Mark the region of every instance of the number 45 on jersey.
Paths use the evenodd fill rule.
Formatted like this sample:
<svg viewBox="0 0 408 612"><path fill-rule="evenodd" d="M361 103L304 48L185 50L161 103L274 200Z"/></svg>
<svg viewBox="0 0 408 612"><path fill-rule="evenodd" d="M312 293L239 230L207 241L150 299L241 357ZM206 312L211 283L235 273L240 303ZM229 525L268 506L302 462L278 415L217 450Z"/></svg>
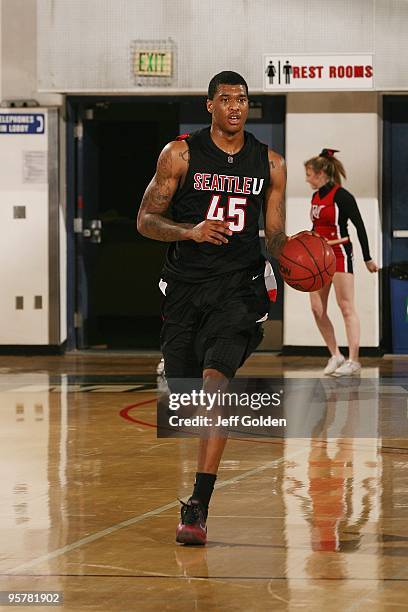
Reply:
<svg viewBox="0 0 408 612"><path fill-rule="evenodd" d="M230 221L229 228L232 232L242 232L245 226L246 218L246 212L247 198L244 197L228 196L227 206L220 206L219 203L222 195L216 195L214 194L211 199L206 218L212 220Z"/></svg>

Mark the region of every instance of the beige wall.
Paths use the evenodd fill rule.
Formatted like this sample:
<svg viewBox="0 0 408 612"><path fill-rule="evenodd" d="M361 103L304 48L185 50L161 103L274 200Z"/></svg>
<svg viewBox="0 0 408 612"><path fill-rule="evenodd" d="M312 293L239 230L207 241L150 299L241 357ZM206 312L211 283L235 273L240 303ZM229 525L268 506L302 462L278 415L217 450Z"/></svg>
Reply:
<svg viewBox="0 0 408 612"><path fill-rule="evenodd" d="M374 54L375 85L378 90L408 89L408 2L404 0L228 0L218 1L182 0L37 0L39 13L38 26L38 82L41 90L58 91L97 90L101 91L134 90L135 84L130 65L131 42L135 40L166 40L170 37L177 47L174 79L171 87L177 90L204 92L206 84L213 74L226 69L236 70L245 75L252 91L262 90L264 73L263 54L283 55L312 54ZM169 91L162 83L144 82L139 89Z"/></svg>
<svg viewBox="0 0 408 612"><path fill-rule="evenodd" d="M0 99L35 99L42 105L59 105L62 101L61 95L55 94L38 94L37 89L37 0L0 0Z"/></svg>
<svg viewBox="0 0 408 612"><path fill-rule="evenodd" d="M2 38L1 53L2 75L2 98L36 98L36 79L37 75L36 64L36 0L2 0Z"/></svg>
<svg viewBox="0 0 408 612"><path fill-rule="evenodd" d="M319 152L324 146L341 150L339 156L344 163L347 174L347 188L360 197L377 197L378 191L377 175L378 171L377 159L378 155L376 122L378 111L378 94L374 92L361 93L357 92L288 94L287 99L287 107L288 120L286 138L286 146L290 156L291 171L288 180L288 197L304 197L307 186L304 181L303 162Z"/></svg>
<svg viewBox="0 0 408 612"><path fill-rule="evenodd" d="M287 207L287 233L293 234L304 229L311 229L311 222L309 216L311 191L304 178L304 161L319 153L323 146L340 149L339 157L344 163L349 179L343 184L356 198L367 229L372 257L381 262L381 238L378 187L379 147L379 116L377 110L378 101L376 93L316 93L312 94L289 94L287 98L286 141L288 172ZM356 302L361 321L361 346L379 346L379 293L378 276L369 274L363 262L360 245L353 225L349 222L349 228L354 248ZM285 286L284 315L284 345L321 346L323 342L314 322L310 309L308 295ZM347 344L342 317L332 294L329 308L340 346Z"/></svg>

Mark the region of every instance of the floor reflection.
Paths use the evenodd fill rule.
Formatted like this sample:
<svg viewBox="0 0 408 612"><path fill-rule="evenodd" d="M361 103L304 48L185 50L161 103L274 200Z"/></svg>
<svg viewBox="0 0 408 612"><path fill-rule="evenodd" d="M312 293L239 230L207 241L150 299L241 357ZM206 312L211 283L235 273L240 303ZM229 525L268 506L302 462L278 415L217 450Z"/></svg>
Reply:
<svg viewBox="0 0 408 612"><path fill-rule="evenodd" d="M291 462L286 471L287 486L285 490L286 510L286 532L288 544L288 579L303 577L331 579L351 578L361 573L361 557L349 553L363 552L366 544L370 545L370 555L364 562L364 573L372 579L379 578L379 561L373 550L373 534L378 533L381 510L382 478L381 438L369 437L371 431L378 432L380 400L380 394L357 379L347 383L329 379L318 383L321 408L319 420L314 410L314 422L310 439L303 440L307 450L307 460ZM287 439L285 449L287 455L300 444L300 439ZM308 407L305 403L305 419L308 415ZM365 428L365 422L368 418L370 427Z"/></svg>
<svg viewBox="0 0 408 612"><path fill-rule="evenodd" d="M0 476L3 484L0 500L1 527L0 584L1 588L63 587L71 601L67 609L81 609L81 598L97 609L113 609L114 595L123 597L121 609L131 610L136 597L156 596L157 609L177 609L177 603L188 601L198 609L227 609L232 601L238 609L317 609L320 605L334 611L355 604L369 593L374 601L382 601L385 581L408 582L408 486L407 379L368 377L347 380L302 378L297 370L287 381L301 380L286 438L238 436L228 443L218 482L227 484L216 491L210 515L208 548L193 549L174 546L174 533L178 509L176 496L188 494L195 468L196 439L158 439L153 425L155 418L155 379L141 376L56 375L43 373L0 376ZM136 405L138 425L118 416L122 407ZM104 596L98 598L98 583L103 584ZM6 576L17 567L19 576Z"/></svg>
<svg viewBox="0 0 408 612"><path fill-rule="evenodd" d="M49 465L50 409L48 392L24 395L14 391L0 394L0 424L2 441L0 447L0 477L2 484L2 493L0 498L1 530L4 533L12 530L17 541L23 536L19 528L23 525L32 530L39 529L48 530L50 526L48 469ZM48 384L48 376L36 375L37 380Z"/></svg>

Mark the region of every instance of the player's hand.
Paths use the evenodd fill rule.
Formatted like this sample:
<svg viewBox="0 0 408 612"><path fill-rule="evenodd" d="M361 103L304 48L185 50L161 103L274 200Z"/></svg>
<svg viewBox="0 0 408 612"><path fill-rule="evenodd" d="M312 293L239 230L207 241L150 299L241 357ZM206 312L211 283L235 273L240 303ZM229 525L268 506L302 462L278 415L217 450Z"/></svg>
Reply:
<svg viewBox="0 0 408 612"><path fill-rule="evenodd" d="M376 263L372 260L369 260L365 262L365 264L369 272L372 273L378 272L379 269Z"/></svg>
<svg viewBox="0 0 408 612"><path fill-rule="evenodd" d="M229 222L217 220L211 220L207 219L193 227L191 230L190 238L197 243L208 242L218 245L229 242L226 236L231 236L233 232L229 228Z"/></svg>

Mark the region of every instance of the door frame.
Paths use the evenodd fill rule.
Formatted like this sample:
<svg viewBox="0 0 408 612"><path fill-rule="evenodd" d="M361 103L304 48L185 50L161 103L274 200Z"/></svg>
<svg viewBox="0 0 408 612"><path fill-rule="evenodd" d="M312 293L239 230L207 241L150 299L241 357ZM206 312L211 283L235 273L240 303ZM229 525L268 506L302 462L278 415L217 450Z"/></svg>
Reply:
<svg viewBox="0 0 408 612"><path fill-rule="evenodd" d="M146 102L163 103L169 101L180 104L179 123L196 122L210 123L208 113L205 106L206 95L187 94L185 95L154 95L150 96L142 95L126 96L98 95L67 95L66 100L66 147L67 211L66 215L67 227L67 339L66 348L70 351L78 349L77 329L80 324L78 308L78 294L80 290L77 267L77 239L75 229L76 225L77 211L82 207L81 194L78 190L78 141L82 137L81 131L78 127L80 118L85 115L86 109L98 103L112 103L146 104ZM286 95L250 95L250 110L253 114L249 121L261 123L271 122L276 150L284 156L285 150L285 131ZM257 109L262 108L263 101L268 101L266 116L257 117ZM196 104L202 101L201 105Z"/></svg>
<svg viewBox="0 0 408 612"><path fill-rule="evenodd" d="M382 180L382 221L383 251L382 299L382 339L383 348L388 352L392 353L391 307L391 297L390 266L392 262L392 242L393 238L392 211L393 198L392 189L392 174L393 170L392 157L392 125L393 121L392 108L392 104L396 102L405 102L408 115L408 95L398 94L399 95L384 94L382 101L383 135Z"/></svg>

